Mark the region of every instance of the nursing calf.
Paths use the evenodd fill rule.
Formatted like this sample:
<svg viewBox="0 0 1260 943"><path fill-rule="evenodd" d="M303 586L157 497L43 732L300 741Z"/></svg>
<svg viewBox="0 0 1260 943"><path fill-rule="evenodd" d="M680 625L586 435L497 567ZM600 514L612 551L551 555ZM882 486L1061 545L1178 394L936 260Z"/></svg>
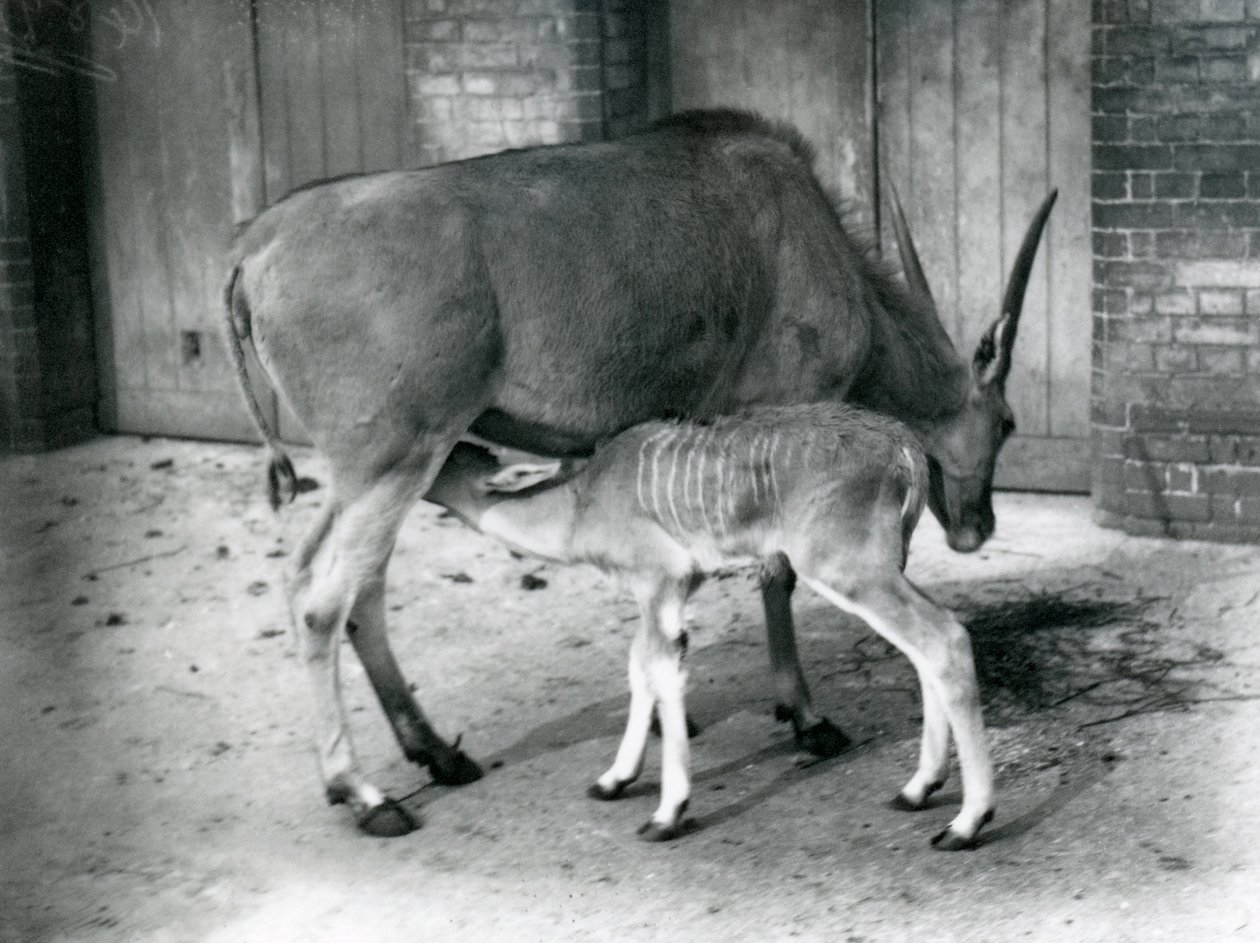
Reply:
<svg viewBox="0 0 1260 943"><path fill-rule="evenodd" d="M650 422L631 427L598 450L583 469L557 485L554 466L500 466L489 451L465 442L455 447L424 498L449 508L473 527L519 550L559 562L587 562L622 577L637 597L642 616L628 661L631 695L628 724L613 764L589 790L596 799L614 799L640 774L653 713L659 715L662 737L661 802L640 833L648 841L677 836L690 795L689 752L684 696L686 683L684 605L704 572L726 563L758 560L781 572L788 562L803 582L840 609L855 615L908 656L920 677L924 724L918 769L894 800L899 807L918 810L947 777L951 731L957 746L963 784L963 808L932 844L947 851L969 847L992 814L993 784L969 638L956 619L917 590L903 574L908 543L925 502L928 479L926 460L914 436L894 420L837 403L767 408L705 422ZM389 802L391 814L406 815Z"/></svg>

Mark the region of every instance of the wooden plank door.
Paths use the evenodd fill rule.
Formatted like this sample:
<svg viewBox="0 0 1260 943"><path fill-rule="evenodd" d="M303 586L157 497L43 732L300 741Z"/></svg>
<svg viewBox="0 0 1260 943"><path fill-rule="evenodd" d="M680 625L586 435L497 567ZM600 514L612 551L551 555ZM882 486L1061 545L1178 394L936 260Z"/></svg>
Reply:
<svg viewBox="0 0 1260 943"><path fill-rule="evenodd" d="M255 439L221 337L224 254L235 226L301 183L335 174L402 167L407 126L401 0L171 0L138 6L153 13L140 30L121 35L109 27L111 2L93 2L92 57L112 79L92 82L84 98L92 119L88 151L94 162L89 185L94 254L94 294L101 330L102 419L107 428L130 432L238 439ZM297 427L277 412L274 400L264 394L265 406L286 436L301 437Z"/></svg>
<svg viewBox="0 0 1260 943"><path fill-rule="evenodd" d="M670 0L670 104L673 112L702 107L732 107L752 110L795 125L817 150L817 171L823 183L850 200L857 224L871 223L874 191L869 103L869 49L866 2L860 0Z"/></svg>
<svg viewBox="0 0 1260 943"><path fill-rule="evenodd" d="M233 206L249 202L249 161L243 161L238 131L251 125L253 97L242 91L252 70L249 0L173 0L137 6L146 16L126 22L131 31L118 30L116 5L101 1L90 4L90 57L99 68L83 94L89 129L89 210L102 401L99 412L105 427L121 431L215 437L245 437L249 428L240 413L234 377L221 346L223 252L231 230Z"/></svg>
<svg viewBox="0 0 1260 943"><path fill-rule="evenodd" d="M257 23L257 54L265 200L271 204L299 185L343 174L397 169L406 165L409 123L405 81L402 2L396 0L255 0ZM266 407L283 439L306 442L307 435L290 411L268 393Z"/></svg>
<svg viewBox="0 0 1260 943"><path fill-rule="evenodd" d="M303 183L343 174L402 168L405 164L408 132L402 2L394 0L256 0L258 59L266 199L271 203Z"/></svg>
<svg viewBox="0 0 1260 943"><path fill-rule="evenodd" d="M1089 220L1090 138L1090 3L1086 0L904 0L874 5L881 177L897 187L944 322L959 348L968 353L997 312L1008 269L1035 208L1053 186L1060 192L1025 301L1008 393L1019 431L1003 452L997 479L1000 486L1081 492L1088 490L1088 421L1091 351L1091 266ZM886 225L885 245L896 254Z"/></svg>

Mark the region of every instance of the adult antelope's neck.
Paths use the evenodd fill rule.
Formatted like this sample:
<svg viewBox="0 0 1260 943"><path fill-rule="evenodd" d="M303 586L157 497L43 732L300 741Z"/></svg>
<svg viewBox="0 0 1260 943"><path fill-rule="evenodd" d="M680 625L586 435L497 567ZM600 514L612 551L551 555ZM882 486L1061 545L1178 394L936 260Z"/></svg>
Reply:
<svg viewBox="0 0 1260 943"><path fill-rule="evenodd" d="M866 362L849 394L850 401L863 405L917 427L960 410L969 392L971 377L969 366L958 354L936 315L929 306L910 298L902 291L872 290L868 301L870 338L870 348Z"/></svg>

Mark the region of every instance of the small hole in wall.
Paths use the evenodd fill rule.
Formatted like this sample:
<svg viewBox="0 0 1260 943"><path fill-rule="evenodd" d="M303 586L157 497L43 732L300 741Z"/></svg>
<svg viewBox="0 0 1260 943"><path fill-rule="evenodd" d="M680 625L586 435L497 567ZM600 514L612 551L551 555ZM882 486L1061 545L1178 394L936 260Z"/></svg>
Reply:
<svg viewBox="0 0 1260 943"><path fill-rule="evenodd" d="M202 357L202 334L198 331L182 331L181 336L181 352L183 365L188 366L200 364Z"/></svg>

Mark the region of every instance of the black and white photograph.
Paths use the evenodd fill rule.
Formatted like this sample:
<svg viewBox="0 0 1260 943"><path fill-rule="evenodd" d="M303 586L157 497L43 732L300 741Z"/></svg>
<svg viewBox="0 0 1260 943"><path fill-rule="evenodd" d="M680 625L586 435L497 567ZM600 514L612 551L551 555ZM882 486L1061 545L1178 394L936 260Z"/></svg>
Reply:
<svg viewBox="0 0 1260 943"><path fill-rule="evenodd" d="M1260 0L0 0L0 943L768 943L1173 943L1260 940Z"/></svg>

